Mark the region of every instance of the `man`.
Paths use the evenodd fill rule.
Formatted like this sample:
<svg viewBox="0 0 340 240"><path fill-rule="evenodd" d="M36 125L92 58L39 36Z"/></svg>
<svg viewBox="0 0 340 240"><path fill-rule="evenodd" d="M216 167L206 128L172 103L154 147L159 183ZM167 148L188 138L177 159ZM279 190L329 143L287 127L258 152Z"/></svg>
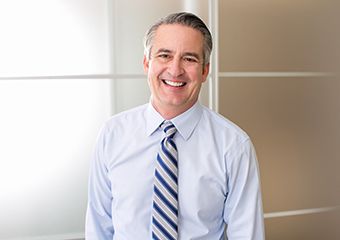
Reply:
<svg viewBox="0 0 340 240"><path fill-rule="evenodd" d="M226 224L228 240L257 240L264 239L263 217L258 168L254 149L248 136L234 124L198 103L198 98L202 83L206 81L209 70L209 59L212 47L211 35L204 23L195 15L188 13L174 13L160 20L150 28L145 37L144 69L147 74L151 95L150 103L113 116L102 129L97 144L89 182L89 194L86 227L86 239L111 239L124 240L171 239L192 240L196 239L217 240L224 238L224 230Z"/></svg>

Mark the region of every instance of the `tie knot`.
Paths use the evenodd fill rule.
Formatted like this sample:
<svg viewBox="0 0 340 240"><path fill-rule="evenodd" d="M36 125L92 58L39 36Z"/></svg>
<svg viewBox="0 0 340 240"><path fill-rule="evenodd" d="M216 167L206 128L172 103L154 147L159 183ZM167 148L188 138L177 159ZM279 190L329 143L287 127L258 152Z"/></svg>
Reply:
<svg viewBox="0 0 340 240"><path fill-rule="evenodd" d="M170 121L164 121L161 125L160 127L162 128L166 135L166 137L170 138L174 138L173 137L175 134L177 130L173 123Z"/></svg>

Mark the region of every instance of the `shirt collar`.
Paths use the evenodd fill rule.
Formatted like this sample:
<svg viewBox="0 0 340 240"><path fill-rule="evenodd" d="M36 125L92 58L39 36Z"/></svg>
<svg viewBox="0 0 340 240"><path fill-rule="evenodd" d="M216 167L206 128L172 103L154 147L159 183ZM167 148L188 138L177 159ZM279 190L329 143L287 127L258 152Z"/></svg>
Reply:
<svg viewBox="0 0 340 240"><path fill-rule="evenodd" d="M147 136L149 136L153 134L164 120L162 116L157 112L150 102L147 107L145 114L146 126L146 132Z"/></svg>
<svg viewBox="0 0 340 240"><path fill-rule="evenodd" d="M198 123L201 117L202 113L202 107L200 103L196 102L192 107L183 113L170 120L175 126L178 132L184 139L184 140L188 140ZM149 103L146 112L146 132L148 136L152 135L159 127L164 120L160 114L155 110L151 103Z"/></svg>

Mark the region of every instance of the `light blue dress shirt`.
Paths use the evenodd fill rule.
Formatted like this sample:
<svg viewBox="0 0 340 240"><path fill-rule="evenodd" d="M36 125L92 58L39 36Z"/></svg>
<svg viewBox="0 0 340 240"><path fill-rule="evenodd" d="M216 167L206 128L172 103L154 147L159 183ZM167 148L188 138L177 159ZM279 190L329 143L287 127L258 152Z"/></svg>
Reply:
<svg viewBox="0 0 340 240"><path fill-rule="evenodd" d="M178 131L174 137L178 150L179 236L179 240L217 240L224 239L224 230L227 223L227 235L229 240L264 240L264 227L258 165L254 148L247 134L230 121L201 105L197 102L192 108L171 120ZM164 135L159 126L164 120L150 103L113 116L103 127L98 138L89 178L89 186L88 205L86 221L86 240L151 240L152 201L153 197L153 185L156 157L160 142Z"/></svg>

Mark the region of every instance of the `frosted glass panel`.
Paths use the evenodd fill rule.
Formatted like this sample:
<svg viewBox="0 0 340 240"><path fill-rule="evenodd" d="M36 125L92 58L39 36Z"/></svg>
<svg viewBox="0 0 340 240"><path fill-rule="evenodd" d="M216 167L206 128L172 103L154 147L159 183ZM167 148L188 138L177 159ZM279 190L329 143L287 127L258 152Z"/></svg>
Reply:
<svg viewBox="0 0 340 240"><path fill-rule="evenodd" d="M120 112L149 102L150 97L150 93L148 85L147 78L145 77L146 78L138 79L116 79L115 81L115 85L116 93L114 97L115 97L116 107L116 112Z"/></svg>
<svg viewBox="0 0 340 240"><path fill-rule="evenodd" d="M174 0L170 1L148 0L141 1L139 0L117 0L116 2L114 16L114 28L116 29L114 33L115 41L115 47L114 45L115 53L114 59L115 65L115 71L121 74L132 73L143 74L142 62L143 58L143 38L147 28L153 24L158 19L170 13L181 11L193 11L207 21L208 2L203 0Z"/></svg>
<svg viewBox="0 0 340 240"><path fill-rule="evenodd" d="M101 125L110 116L110 80L68 80L30 80L0 81L0 107L1 111L0 126L0 229L0 239L17 238L66 234L83 235L87 196L87 181L89 164L95 140ZM47 237L43 239L57 239L52 237Z"/></svg>
<svg viewBox="0 0 340 240"><path fill-rule="evenodd" d="M117 73L143 73L142 63L143 57L143 40L144 34L148 27L157 19L167 14L181 9L181 0L168 1L148 0L143 1L137 0L128 1L124 0L117 0L116 2L114 18L115 24L115 34L116 44L115 48L116 52L115 57L115 69Z"/></svg>
<svg viewBox="0 0 340 240"><path fill-rule="evenodd" d="M28 1L24 0L4 0L0 2L0 27L1 31L0 46L0 76L55 75L108 73L109 67L108 25L106 0L47 0L32 0Z"/></svg>

